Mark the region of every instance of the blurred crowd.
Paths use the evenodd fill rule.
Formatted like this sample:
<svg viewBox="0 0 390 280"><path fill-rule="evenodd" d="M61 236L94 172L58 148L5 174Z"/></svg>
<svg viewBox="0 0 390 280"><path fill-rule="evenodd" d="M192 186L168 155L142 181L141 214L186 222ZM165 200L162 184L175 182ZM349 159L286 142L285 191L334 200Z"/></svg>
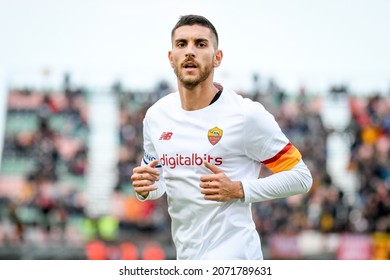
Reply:
<svg viewBox="0 0 390 280"><path fill-rule="evenodd" d="M356 172L360 183L358 187L358 199L355 206L356 213L361 221L358 228L354 229L366 232L390 232L390 96L384 97L378 95L374 95L367 98L350 98L350 106L353 119L347 131L353 135L353 143L351 146L351 154L350 169Z"/></svg>
<svg viewBox="0 0 390 280"><path fill-rule="evenodd" d="M27 89L13 89L8 93L7 113L0 181L0 244L22 244L28 242L45 243L52 239L55 242L68 239L72 235L66 235L66 226L70 216L75 217L84 215L85 199L82 189L84 187L88 155L87 139L88 133L88 116L86 94L83 89L74 89L66 88L60 92L44 92Z"/></svg>
<svg viewBox="0 0 390 280"><path fill-rule="evenodd" d="M85 180L88 163L88 95L85 90L66 88L60 93L47 93L24 90L11 90L9 94L7 118L8 124L16 115L22 116L18 121L30 121L35 118L35 126L28 129L6 129L0 180L0 245L25 242L32 230L40 229L45 241L52 239L57 242L59 238L53 238L53 232L57 232L64 242L87 244L87 257L90 248L101 249L102 244L88 243L99 240L108 242L112 258L120 258L121 248L130 248L134 242L139 241L146 246L152 241L163 248L171 248L170 224L165 197L155 201L140 202L136 199L129 179L133 168L140 163L143 155L142 121L147 108L162 96L173 90L163 81L151 92L139 92L124 90L119 83L112 88L112 93L118 98L120 127L117 170L118 178L112 195L114 203L119 201L125 205L121 210L126 213L109 213L114 222L93 219L86 214ZM320 114L325 96L309 94L303 87L297 95L289 95L276 85L271 83L265 89L242 95L261 102L275 117L284 132L300 151L314 178L313 186L309 194L253 204L253 216L265 247L274 233L297 234L305 230L312 230L322 233L390 233L390 96L377 95L359 96L346 92L353 120L344 131L352 140L349 171L357 173L358 179L356 198L352 203L345 199L345 195L329 174L326 167L327 151L327 137L332 131L324 125ZM31 166L21 179L15 179L10 163L17 159L31 161ZM261 176L269 176L268 171L264 166ZM163 258L159 249L154 248L157 255Z"/></svg>

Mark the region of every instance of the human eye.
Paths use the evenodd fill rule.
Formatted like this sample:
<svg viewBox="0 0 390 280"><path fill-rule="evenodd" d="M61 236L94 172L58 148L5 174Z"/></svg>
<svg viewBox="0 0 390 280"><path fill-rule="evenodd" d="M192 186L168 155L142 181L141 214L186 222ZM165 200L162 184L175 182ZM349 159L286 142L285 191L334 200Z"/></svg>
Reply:
<svg viewBox="0 0 390 280"><path fill-rule="evenodd" d="M186 46L185 41L180 40L176 42L176 46L179 48L181 48L185 46L185 44Z"/></svg>
<svg viewBox="0 0 390 280"><path fill-rule="evenodd" d="M207 47L207 42L203 41L199 41L198 43L198 47L200 48L204 48Z"/></svg>
<svg viewBox="0 0 390 280"><path fill-rule="evenodd" d="M208 44L209 45L207 40L201 39L199 40L197 40L196 43L197 47L202 49L207 48Z"/></svg>

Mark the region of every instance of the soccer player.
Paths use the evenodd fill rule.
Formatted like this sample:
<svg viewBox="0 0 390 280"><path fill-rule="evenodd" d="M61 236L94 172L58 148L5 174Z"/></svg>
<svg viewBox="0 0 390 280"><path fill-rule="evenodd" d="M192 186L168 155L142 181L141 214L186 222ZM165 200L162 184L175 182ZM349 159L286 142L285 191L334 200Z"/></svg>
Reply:
<svg viewBox="0 0 390 280"><path fill-rule="evenodd" d="M142 164L134 169L131 178L137 197L141 200L154 200L166 193L168 202L168 209L172 223L172 233L178 259L263 259L259 235L256 230L251 211L251 203L281 198L308 192L312 183L312 177L299 152L281 130L273 116L259 103L243 97L213 81L215 68L220 66L223 56L222 51L218 49L218 34L212 23L203 16L187 15L181 17L172 30L171 35L172 48L168 53L169 62L177 77L178 92L171 93L161 99L148 109L144 119L144 155ZM262 163L274 173L266 178L258 178Z"/></svg>

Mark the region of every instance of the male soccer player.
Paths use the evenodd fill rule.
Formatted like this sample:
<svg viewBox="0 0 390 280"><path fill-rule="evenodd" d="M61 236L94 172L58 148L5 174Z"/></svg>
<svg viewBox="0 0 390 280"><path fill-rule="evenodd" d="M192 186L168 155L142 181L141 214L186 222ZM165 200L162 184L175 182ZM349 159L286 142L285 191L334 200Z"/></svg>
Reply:
<svg viewBox="0 0 390 280"><path fill-rule="evenodd" d="M168 54L170 63L177 77L178 92L171 93L161 99L148 109L144 119L144 156L141 166L134 168L131 178L137 197L142 200L156 199L167 193L168 209L172 222L172 233L177 252L177 259L263 259L259 235L252 220L251 203L280 198L308 192L312 183L312 177L299 152L281 130L274 118L261 104L242 97L231 90L213 81L215 68L220 66L223 56L222 51L218 49L218 34L212 23L202 16L194 15L181 16L171 33L172 48ZM266 178L258 178L262 163L274 173Z"/></svg>

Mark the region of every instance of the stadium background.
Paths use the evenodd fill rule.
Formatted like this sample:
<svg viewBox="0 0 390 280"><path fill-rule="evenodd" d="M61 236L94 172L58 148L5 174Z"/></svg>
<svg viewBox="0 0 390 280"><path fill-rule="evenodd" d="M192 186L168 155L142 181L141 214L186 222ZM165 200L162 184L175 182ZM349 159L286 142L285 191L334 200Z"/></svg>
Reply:
<svg viewBox="0 0 390 280"><path fill-rule="evenodd" d="M52 49L47 60L35 68L25 53L26 68L21 60L13 65L6 55L12 56L12 36L2 42L1 59L9 64L0 66L0 153L0 259L174 259L175 253L170 234L170 225L165 199L143 203L136 201L129 179L132 168L138 164L142 156L142 119L146 109L160 97L175 89L170 70L166 78L153 75L153 82L140 79L144 87L128 76L120 78L110 77L109 86L102 86L101 76L90 76L83 80L76 67L70 70L50 65ZM350 76L337 74L344 64L356 58L352 55L346 61L341 60L330 63L331 78L323 80L312 78L298 85L280 78L277 66L260 68L264 61L258 60L260 70L243 68L240 78L245 77L247 87L232 84L240 94L259 101L274 114L280 126L301 152L314 177L313 187L307 195L260 203L253 205L253 215L262 240L265 259L390 259L390 72L379 66L365 76L360 73L354 81ZM221 69L223 75L217 76L218 81L231 82L233 75ZM359 57L364 64L377 48L367 51L367 57ZM148 71L136 64L142 76L148 76ZM365 78L374 78L370 86L363 86ZM170 19L173 23L182 12L177 10L177 15ZM120 56L114 56L114 60L120 65ZM384 1L373 1L377 6ZM135 53L129 52L128 57L134 57ZM210 10L204 13L212 18ZM104 73L111 72L109 66ZM309 56L302 63L307 63Z"/></svg>

